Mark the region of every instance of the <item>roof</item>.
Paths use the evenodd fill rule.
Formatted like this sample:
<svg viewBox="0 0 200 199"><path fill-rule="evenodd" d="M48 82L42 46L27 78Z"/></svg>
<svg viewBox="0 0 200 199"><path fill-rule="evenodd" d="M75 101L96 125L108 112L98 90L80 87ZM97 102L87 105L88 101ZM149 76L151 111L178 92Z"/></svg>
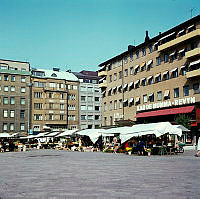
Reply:
<svg viewBox="0 0 200 199"><path fill-rule="evenodd" d="M98 76L98 72L94 71L84 71L84 70L80 72L73 72L73 73L77 78L82 79L87 79L85 78L90 79L96 79L97 80L101 78L99 77Z"/></svg>
<svg viewBox="0 0 200 199"><path fill-rule="evenodd" d="M42 78L46 78L61 79L71 81L79 81L77 77L72 73L71 72L59 71L50 70L42 69L35 69L32 71L44 72L45 74L46 75L42 76ZM39 75L38 77L40 77Z"/></svg>
<svg viewBox="0 0 200 199"><path fill-rule="evenodd" d="M134 47L129 50L125 51L122 53L116 56L111 58L104 62L98 65L101 66L102 66L109 63L114 60L119 59L126 55L127 55L131 52L135 52L136 51L142 47L152 43L153 42L157 41L162 38L171 33L179 29L183 28L183 27L195 22L198 20L200 20L200 15L198 15L194 17L189 20L186 21L168 30L163 33L156 36L146 42L144 42L140 44L139 45Z"/></svg>

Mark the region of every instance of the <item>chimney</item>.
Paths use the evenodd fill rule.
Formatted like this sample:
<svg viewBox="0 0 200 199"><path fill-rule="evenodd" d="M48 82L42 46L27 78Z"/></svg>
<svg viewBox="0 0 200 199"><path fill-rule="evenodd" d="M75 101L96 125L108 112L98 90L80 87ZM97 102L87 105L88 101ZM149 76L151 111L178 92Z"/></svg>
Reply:
<svg viewBox="0 0 200 199"><path fill-rule="evenodd" d="M148 35L148 31L146 31L145 42L148 42L150 39Z"/></svg>
<svg viewBox="0 0 200 199"><path fill-rule="evenodd" d="M128 51L132 51L130 50L134 49L135 46L131 45L128 45Z"/></svg>

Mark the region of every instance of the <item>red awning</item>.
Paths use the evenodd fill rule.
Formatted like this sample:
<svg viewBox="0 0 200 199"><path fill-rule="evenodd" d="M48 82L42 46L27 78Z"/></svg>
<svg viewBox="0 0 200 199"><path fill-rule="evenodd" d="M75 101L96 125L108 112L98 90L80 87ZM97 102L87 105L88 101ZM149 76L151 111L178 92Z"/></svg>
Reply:
<svg viewBox="0 0 200 199"><path fill-rule="evenodd" d="M185 107L174 108L166 109L162 110L152 111L147 112L139 113L136 114L136 118L151 117L155 116L168 115L175 114L188 113L192 112L195 107L196 106L187 106Z"/></svg>

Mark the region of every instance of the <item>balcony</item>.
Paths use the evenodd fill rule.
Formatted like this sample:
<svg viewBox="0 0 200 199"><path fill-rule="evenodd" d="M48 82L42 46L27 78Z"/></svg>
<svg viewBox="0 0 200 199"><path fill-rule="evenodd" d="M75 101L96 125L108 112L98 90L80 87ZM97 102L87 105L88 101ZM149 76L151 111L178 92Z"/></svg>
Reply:
<svg viewBox="0 0 200 199"><path fill-rule="evenodd" d="M188 40L195 37L200 36L200 29L196 29L198 30L195 30L191 32L179 37L164 44L159 46L158 49L159 52L167 49L174 46L186 41L187 40Z"/></svg>
<svg viewBox="0 0 200 199"><path fill-rule="evenodd" d="M107 76L107 71L101 71L99 72L98 73L99 78L100 77L105 76Z"/></svg>
<svg viewBox="0 0 200 199"><path fill-rule="evenodd" d="M200 56L200 48L196 48L194 49L189 51L185 53L185 55L187 59L190 58L197 56Z"/></svg>
<svg viewBox="0 0 200 199"><path fill-rule="evenodd" d="M99 88L107 87L107 81L105 80L103 80L103 82L99 84Z"/></svg>
<svg viewBox="0 0 200 199"><path fill-rule="evenodd" d="M198 69L196 70L190 71L186 73L186 77L187 79L200 76L200 69Z"/></svg>

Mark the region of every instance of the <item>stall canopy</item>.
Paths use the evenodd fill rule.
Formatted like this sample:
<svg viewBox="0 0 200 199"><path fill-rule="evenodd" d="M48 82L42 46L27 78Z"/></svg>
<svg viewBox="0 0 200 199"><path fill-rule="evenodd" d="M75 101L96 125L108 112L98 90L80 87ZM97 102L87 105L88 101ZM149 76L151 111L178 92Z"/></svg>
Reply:
<svg viewBox="0 0 200 199"><path fill-rule="evenodd" d="M56 136L57 137L63 137L71 135L77 131L78 130L69 130L65 131Z"/></svg>
<svg viewBox="0 0 200 199"><path fill-rule="evenodd" d="M174 127L179 128L184 132L189 132L191 131L182 125L173 125Z"/></svg>
<svg viewBox="0 0 200 199"><path fill-rule="evenodd" d="M82 135L89 136L90 140L94 143L98 140L99 136L102 136L100 135L106 132L106 130L104 129L87 129L79 131L78 130L77 134Z"/></svg>
<svg viewBox="0 0 200 199"><path fill-rule="evenodd" d="M0 133L0 138L5 138L12 137L10 134L6 133Z"/></svg>
<svg viewBox="0 0 200 199"><path fill-rule="evenodd" d="M133 137L135 137L145 135L153 134L157 137L159 137L167 133L172 134L176 134L180 136L182 135L182 130L179 128L174 127L171 123L167 122L159 122L159 123L141 124L135 125L127 129L128 130L121 131L120 135L121 143L123 143L129 139Z"/></svg>

